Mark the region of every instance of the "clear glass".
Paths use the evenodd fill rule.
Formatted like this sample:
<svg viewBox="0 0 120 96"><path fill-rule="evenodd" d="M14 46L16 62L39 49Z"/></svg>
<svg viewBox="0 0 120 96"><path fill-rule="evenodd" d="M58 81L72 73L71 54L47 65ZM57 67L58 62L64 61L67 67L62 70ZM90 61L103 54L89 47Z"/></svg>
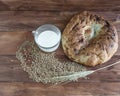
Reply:
<svg viewBox="0 0 120 96"><path fill-rule="evenodd" d="M32 31L33 35L34 35L34 39L36 43L41 50L45 52L52 52L56 50L59 46L61 38L61 33L59 29L59 28L54 25L50 24L47 24L43 25L38 28L34 31ZM57 43L54 45L47 47L45 47L41 45L37 42L38 38L38 37L42 32L46 32L44 31L52 31L56 33L57 35Z"/></svg>

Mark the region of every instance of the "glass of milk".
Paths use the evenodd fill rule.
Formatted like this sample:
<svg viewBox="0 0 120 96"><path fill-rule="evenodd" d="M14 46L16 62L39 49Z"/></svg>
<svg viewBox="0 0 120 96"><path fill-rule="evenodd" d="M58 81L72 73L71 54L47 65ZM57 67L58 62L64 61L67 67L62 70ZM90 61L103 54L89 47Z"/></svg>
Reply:
<svg viewBox="0 0 120 96"><path fill-rule="evenodd" d="M55 26L51 24L47 24L43 25L38 28L34 31L31 32L34 34L34 39L36 43L41 50L45 52L51 52L55 51L58 47L60 43L61 36L61 32L60 32L59 28L58 28Z"/></svg>

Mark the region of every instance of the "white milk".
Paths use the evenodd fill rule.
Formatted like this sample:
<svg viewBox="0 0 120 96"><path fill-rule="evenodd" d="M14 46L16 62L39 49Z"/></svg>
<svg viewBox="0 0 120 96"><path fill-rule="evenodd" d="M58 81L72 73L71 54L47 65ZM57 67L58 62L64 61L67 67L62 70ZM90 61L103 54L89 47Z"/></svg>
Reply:
<svg viewBox="0 0 120 96"><path fill-rule="evenodd" d="M52 47L58 43L59 39L58 35L54 32L49 30L47 30L42 32L41 32L38 37L37 40L37 42L40 46L45 47Z"/></svg>

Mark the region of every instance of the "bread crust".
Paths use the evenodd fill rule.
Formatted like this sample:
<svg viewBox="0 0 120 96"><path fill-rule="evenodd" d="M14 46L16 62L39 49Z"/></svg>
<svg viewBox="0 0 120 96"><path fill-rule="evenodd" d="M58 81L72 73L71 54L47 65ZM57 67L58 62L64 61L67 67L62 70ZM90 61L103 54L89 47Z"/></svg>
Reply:
<svg viewBox="0 0 120 96"><path fill-rule="evenodd" d="M62 37L62 45L64 52L68 58L78 63L89 66L95 66L99 64L101 64L109 60L114 54L117 50L118 46L118 37L117 33L116 28L103 18L99 16L86 11L85 12L75 15L70 21L67 25L63 32Z"/></svg>

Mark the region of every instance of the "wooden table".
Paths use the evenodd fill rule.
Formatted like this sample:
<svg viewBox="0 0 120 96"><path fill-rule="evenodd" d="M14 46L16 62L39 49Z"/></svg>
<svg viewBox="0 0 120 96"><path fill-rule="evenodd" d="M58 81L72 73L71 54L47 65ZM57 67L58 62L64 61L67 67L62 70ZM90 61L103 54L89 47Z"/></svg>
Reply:
<svg viewBox="0 0 120 96"><path fill-rule="evenodd" d="M97 72L91 75L90 75L88 80L81 79L77 82L71 82L67 84L63 85L53 86L51 87L47 85L45 85L41 83L36 83L29 79L27 73L25 73L22 69L20 65L20 62L16 59L15 54L17 49L20 45L21 43L27 39L33 39L31 32L31 31L35 29L39 26L46 23L50 23L54 24L59 27L62 31L65 27L65 26L72 16L77 13L86 10L94 12L102 16L111 22L113 22L117 20L120 20L120 0L0 0L0 96L120 96L120 64L117 65L109 68L102 71ZM119 47L117 53L113 56L112 60L113 62L116 60L120 60L120 49ZM115 25L118 31L119 39L120 40L120 23L116 24Z"/></svg>

